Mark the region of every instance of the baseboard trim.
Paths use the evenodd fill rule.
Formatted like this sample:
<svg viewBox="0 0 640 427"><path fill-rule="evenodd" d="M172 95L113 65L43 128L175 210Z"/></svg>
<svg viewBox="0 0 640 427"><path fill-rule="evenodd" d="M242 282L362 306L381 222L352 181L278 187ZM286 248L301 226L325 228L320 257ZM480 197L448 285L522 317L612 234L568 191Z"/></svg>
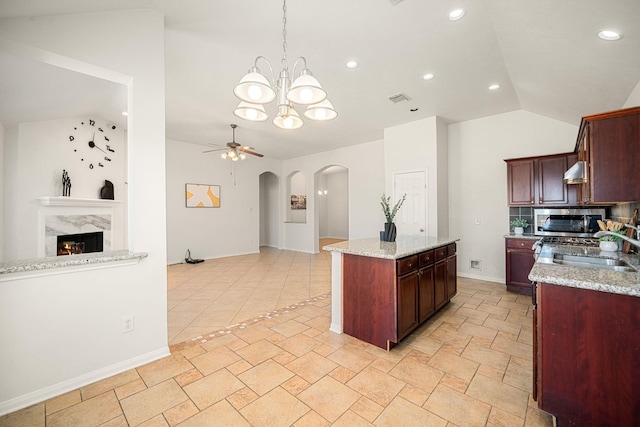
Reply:
<svg viewBox="0 0 640 427"><path fill-rule="evenodd" d="M120 373L154 361L170 355L169 347L164 347L159 349L88 373L26 394L0 403L0 416L22 409L87 385Z"/></svg>
<svg viewBox="0 0 640 427"><path fill-rule="evenodd" d="M497 278L493 277L481 276L470 274L457 272L457 276L467 278L479 280L492 282L499 283L504 285L505 283L505 279L503 278Z"/></svg>

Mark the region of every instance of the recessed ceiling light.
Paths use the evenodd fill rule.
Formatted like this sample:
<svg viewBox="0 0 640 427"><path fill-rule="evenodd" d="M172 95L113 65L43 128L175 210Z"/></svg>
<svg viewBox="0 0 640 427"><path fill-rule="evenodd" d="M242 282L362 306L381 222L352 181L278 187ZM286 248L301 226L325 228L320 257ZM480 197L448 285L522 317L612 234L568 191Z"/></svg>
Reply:
<svg viewBox="0 0 640 427"><path fill-rule="evenodd" d="M488 89L493 91L498 90L501 86L498 84L493 84L489 86Z"/></svg>
<svg viewBox="0 0 640 427"><path fill-rule="evenodd" d="M621 39L622 38L622 34L618 32L611 30L602 30L597 33L597 34L600 39L608 41L616 41Z"/></svg>
<svg viewBox="0 0 640 427"><path fill-rule="evenodd" d="M426 80L430 80L434 78L435 77L434 74L430 73L426 73L428 74L423 75L423 79Z"/></svg>
<svg viewBox="0 0 640 427"><path fill-rule="evenodd" d="M353 69L358 67L358 62L354 60L351 60L346 63L346 67L350 69Z"/></svg>
<svg viewBox="0 0 640 427"><path fill-rule="evenodd" d="M464 17L465 13L466 13L464 9L456 9L452 11L451 11L448 16L451 21L456 21Z"/></svg>
<svg viewBox="0 0 640 427"><path fill-rule="evenodd" d="M124 116L128 116L128 112L127 111L123 111L121 114Z"/></svg>

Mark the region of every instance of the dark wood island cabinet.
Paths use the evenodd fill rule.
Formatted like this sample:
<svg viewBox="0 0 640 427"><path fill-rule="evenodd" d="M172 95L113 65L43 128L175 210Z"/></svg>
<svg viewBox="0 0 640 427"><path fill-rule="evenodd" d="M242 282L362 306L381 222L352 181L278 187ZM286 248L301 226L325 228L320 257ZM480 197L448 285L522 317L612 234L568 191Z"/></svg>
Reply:
<svg viewBox="0 0 640 427"><path fill-rule="evenodd" d="M384 349L390 349L447 303L457 293L456 264L456 243L450 243L438 247L430 248L414 254L396 259L388 259L344 253L343 258L342 284L343 288L343 328L345 333Z"/></svg>

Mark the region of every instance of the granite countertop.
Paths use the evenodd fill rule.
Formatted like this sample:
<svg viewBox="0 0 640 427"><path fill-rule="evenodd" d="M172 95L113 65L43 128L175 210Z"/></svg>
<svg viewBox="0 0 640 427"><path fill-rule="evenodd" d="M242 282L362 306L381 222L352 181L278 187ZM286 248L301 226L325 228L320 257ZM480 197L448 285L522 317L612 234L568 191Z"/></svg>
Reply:
<svg viewBox="0 0 640 427"><path fill-rule="evenodd" d="M513 233L509 233L509 234L504 235L504 238L509 239L509 238L526 239L534 240L538 240L543 237L538 235L528 233L517 235Z"/></svg>
<svg viewBox="0 0 640 427"><path fill-rule="evenodd" d="M340 252L348 254L366 256L375 258L394 259L398 259L458 241L458 238L440 237L406 236L398 235L395 242L384 242L379 240L379 238L369 238L345 241L325 246L322 249L329 251Z"/></svg>
<svg viewBox="0 0 640 427"><path fill-rule="evenodd" d="M541 258L535 263L528 277L532 281L612 293L640 297L640 267L638 254L626 254L619 252L604 252L596 248L555 245L544 245L542 250L551 253L618 259L624 260L639 271L631 272L624 272L590 268L584 268L540 262Z"/></svg>
<svg viewBox="0 0 640 427"><path fill-rule="evenodd" d="M57 269L66 267L81 266L99 264L140 259L147 257L147 253L141 252L136 253L125 250L116 251L92 253L54 257L26 259L4 262L0 262L0 276L15 273L22 273L39 271Z"/></svg>

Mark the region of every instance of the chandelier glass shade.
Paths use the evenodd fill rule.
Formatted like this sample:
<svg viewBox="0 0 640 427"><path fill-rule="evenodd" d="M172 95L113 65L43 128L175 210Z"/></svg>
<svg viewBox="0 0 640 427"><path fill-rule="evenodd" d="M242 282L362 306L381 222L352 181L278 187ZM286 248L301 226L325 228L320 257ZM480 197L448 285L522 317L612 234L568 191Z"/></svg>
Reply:
<svg viewBox="0 0 640 427"><path fill-rule="evenodd" d="M233 91L235 95L241 102L234 111L234 115L243 119L253 121L266 121L268 116L263 106L277 99L278 106L277 114L272 121L274 125L282 129L297 129L303 126L304 122L294 108L294 103L308 106L304 114L306 118L313 120L330 120L337 117L337 113L327 98L327 93L308 68L304 57L297 58L292 69L292 75L296 77L296 71L298 64L302 63L303 67L292 84L287 63L286 40L286 0L283 1L283 56L281 60L282 68L276 81L273 69L269 60L262 56L258 56L254 61L254 65L235 87ZM260 59L266 63L271 73L271 82L257 66Z"/></svg>

